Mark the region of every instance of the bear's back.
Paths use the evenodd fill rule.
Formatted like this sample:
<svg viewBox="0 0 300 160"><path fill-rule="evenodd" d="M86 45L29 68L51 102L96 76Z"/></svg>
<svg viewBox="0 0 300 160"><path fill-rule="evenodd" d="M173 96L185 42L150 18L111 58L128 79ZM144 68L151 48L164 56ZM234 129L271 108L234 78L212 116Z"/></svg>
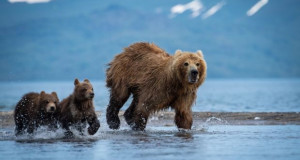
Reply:
<svg viewBox="0 0 300 160"><path fill-rule="evenodd" d="M135 85L141 83L144 79L148 79L148 77L152 75L154 70L163 70L166 66L172 57L163 50L154 44L139 42L140 43L135 43L124 49L122 53L116 56L113 61L109 64L109 68L107 70L107 87L111 87L113 85L117 86L125 84L131 85Z"/></svg>
<svg viewBox="0 0 300 160"><path fill-rule="evenodd" d="M19 103L20 103L22 104L18 107L29 108L27 107L34 105L32 104L37 104L38 102L39 93L30 92L32 93L28 93L23 96Z"/></svg>
<svg viewBox="0 0 300 160"><path fill-rule="evenodd" d="M163 59L166 59L172 56L168 55L165 51L154 44L152 44L144 42L137 42L139 43L135 43L124 49L123 55L124 53L126 56L130 56L134 59L143 58L155 57L155 58L159 57Z"/></svg>
<svg viewBox="0 0 300 160"><path fill-rule="evenodd" d="M39 93L31 92L26 94L25 94L22 99L26 99L33 100L37 99L39 97Z"/></svg>
<svg viewBox="0 0 300 160"><path fill-rule="evenodd" d="M19 116L29 116L33 114L34 107L37 106L39 94L37 93L32 92L24 95L21 100L20 100L16 106L14 113L15 118Z"/></svg>

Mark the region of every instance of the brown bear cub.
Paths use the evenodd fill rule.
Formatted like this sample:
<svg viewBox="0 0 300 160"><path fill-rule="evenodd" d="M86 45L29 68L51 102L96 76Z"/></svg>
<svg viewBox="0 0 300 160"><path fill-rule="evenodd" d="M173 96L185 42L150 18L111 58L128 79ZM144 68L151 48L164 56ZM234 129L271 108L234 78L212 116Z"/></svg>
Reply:
<svg viewBox="0 0 300 160"><path fill-rule="evenodd" d="M29 93L23 96L16 106L14 113L14 118L16 126L15 130L15 134L18 135L24 134L25 130L27 133L32 134L38 127L43 125L48 126L49 126L51 130L57 128L57 119L59 111L58 106L59 100L55 91L50 94L48 94L43 91L40 93Z"/></svg>
<svg viewBox="0 0 300 160"><path fill-rule="evenodd" d="M125 119L128 125L130 125L133 130L143 130L145 129L149 114L168 107L175 109L175 123L178 128L187 129L191 129L192 123L192 114L191 107L195 100L198 87L204 82L206 75L206 63L201 51L197 51L196 53L184 52L177 50L173 57L154 44L144 43L135 43L127 48L120 54L116 56L110 64L106 74L107 76L106 82L107 86L110 90L110 99L106 114L107 122L111 129L118 129L120 125L120 120L118 116L119 111L132 93L133 97L131 104L124 114Z"/></svg>
<svg viewBox="0 0 300 160"><path fill-rule="evenodd" d="M62 101L59 105L61 109L60 116L59 120L61 124L63 129L66 129L67 132L65 133L66 137L71 137L74 135L73 134L70 130L70 126L72 126L76 128L81 134L83 134L83 130L86 126L86 121L89 125L88 130L89 135L94 135L98 130L100 126L100 123L95 112L94 106L93 103L94 94L93 87L89 80L85 79L81 84L78 79L75 79L74 83L75 87L73 94L71 95L67 98Z"/></svg>

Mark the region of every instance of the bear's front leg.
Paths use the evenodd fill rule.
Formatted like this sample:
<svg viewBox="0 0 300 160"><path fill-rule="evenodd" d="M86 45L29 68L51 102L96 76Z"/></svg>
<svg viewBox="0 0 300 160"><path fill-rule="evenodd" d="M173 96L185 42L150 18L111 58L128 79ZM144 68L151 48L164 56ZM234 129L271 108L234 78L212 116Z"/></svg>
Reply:
<svg viewBox="0 0 300 160"><path fill-rule="evenodd" d="M175 115L175 124L177 125L178 129L191 129L191 128L193 121L192 113L191 108L192 104L193 104L196 97L196 96L195 92L191 92L193 93L183 94L181 96L177 97L176 101L172 104L172 106L175 110L176 114Z"/></svg>
<svg viewBox="0 0 300 160"><path fill-rule="evenodd" d="M192 113L189 109L189 111L185 111L177 110L174 112L176 112L175 119L175 124L177 125L178 129L191 129L192 124L193 122Z"/></svg>
<svg viewBox="0 0 300 160"><path fill-rule="evenodd" d="M88 132L90 135L94 135L98 130L100 126L100 123L96 115L97 114L93 114L93 115L88 117L87 120L89 125L88 130Z"/></svg>

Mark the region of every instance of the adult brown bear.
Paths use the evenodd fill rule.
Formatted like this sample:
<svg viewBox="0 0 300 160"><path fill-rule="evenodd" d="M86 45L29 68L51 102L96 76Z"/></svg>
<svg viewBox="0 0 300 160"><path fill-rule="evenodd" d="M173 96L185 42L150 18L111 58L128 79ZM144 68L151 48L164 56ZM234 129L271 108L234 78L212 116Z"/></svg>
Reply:
<svg viewBox="0 0 300 160"><path fill-rule="evenodd" d="M33 92L25 94L16 106L14 113L14 118L16 127L15 130L15 134L18 135L22 134L26 131L31 134L40 126L44 125L50 127L50 129L54 129L57 128L58 116L59 111L58 106L59 100L55 91L50 94L48 94L43 91L40 93L33 93Z"/></svg>
<svg viewBox="0 0 300 160"><path fill-rule="evenodd" d="M133 130L144 130L150 113L169 107L175 108L175 122L178 128L187 129L191 129L192 123L192 114L191 107L196 97L197 89L204 81L206 76L206 63L201 51L197 51L196 53L184 52L177 50L173 57L154 44L144 43L135 43L127 48L120 54L116 56L107 69L107 80L106 78L107 87L110 88L110 99L106 114L107 122L111 129L118 129L120 125L120 120L118 116L119 111L132 93L133 95L133 100L131 104L124 114L127 124L130 125Z"/></svg>

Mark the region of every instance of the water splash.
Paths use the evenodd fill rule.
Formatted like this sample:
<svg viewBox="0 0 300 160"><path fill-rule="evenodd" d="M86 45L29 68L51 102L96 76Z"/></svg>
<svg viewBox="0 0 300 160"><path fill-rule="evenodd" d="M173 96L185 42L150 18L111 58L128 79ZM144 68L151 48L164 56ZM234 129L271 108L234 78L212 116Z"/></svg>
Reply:
<svg viewBox="0 0 300 160"><path fill-rule="evenodd" d="M229 123L227 121L220 118L214 117L209 117L205 122L205 124L209 125L224 124L228 125Z"/></svg>

